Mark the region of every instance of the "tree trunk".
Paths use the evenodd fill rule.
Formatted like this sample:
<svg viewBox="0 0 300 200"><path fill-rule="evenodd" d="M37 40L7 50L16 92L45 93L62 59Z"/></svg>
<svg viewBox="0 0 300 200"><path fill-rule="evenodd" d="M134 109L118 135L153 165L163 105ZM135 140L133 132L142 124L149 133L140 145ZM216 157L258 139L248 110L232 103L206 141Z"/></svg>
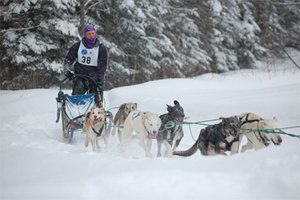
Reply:
<svg viewBox="0 0 300 200"><path fill-rule="evenodd" d="M86 13L85 8L86 0L80 0L80 19L79 32L82 37L83 35L83 29L85 25L85 17Z"/></svg>

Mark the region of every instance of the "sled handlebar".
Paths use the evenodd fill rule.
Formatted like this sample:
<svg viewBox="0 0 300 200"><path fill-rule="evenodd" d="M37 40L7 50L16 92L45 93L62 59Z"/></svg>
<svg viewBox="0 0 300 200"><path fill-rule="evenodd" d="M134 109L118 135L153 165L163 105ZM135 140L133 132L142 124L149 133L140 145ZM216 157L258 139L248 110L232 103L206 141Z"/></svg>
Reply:
<svg viewBox="0 0 300 200"><path fill-rule="evenodd" d="M67 81L71 81L77 78L83 78L83 79L91 81L93 84L94 85L96 86L97 85L96 81L92 78L88 76L80 74L73 74L75 75L71 78L65 77L64 79L60 81L60 91L62 88L62 84L63 84Z"/></svg>

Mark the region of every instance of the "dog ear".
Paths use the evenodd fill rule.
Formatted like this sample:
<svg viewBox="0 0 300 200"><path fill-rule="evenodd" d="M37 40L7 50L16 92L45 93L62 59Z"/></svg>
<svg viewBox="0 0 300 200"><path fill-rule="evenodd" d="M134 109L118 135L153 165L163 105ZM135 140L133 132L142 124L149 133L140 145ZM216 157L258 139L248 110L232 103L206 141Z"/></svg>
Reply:
<svg viewBox="0 0 300 200"><path fill-rule="evenodd" d="M137 103L134 103L134 104L137 109Z"/></svg>
<svg viewBox="0 0 300 200"><path fill-rule="evenodd" d="M266 127L268 125L266 121L262 120L263 121L260 121L258 125L258 129L264 129L264 127Z"/></svg>
<svg viewBox="0 0 300 200"><path fill-rule="evenodd" d="M99 109L101 113L105 113L105 111L103 107L101 108L99 108Z"/></svg>
<svg viewBox="0 0 300 200"><path fill-rule="evenodd" d="M174 105L177 106L175 105L180 105L178 101L176 100L174 100Z"/></svg>
<svg viewBox="0 0 300 200"><path fill-rule="evenodd" d="M120 109L124 109L126 105L126 103L122 104L121 104L119 108Z"/></svg>
<svg viewBox="0 0 300 200"><path fill-rule="evenodd" d="M88 118L90 117L90 113L92 112L88 112L88 114L87 112L85 117Z"/></svg>
<svg viewBox="0 0 300 200"><path fill-rule="evenodd" d="M222 120L222 123L225 123L226 118L224 117L219 117L220 120Z"/></svg>
<svg viewBox="0 0 300 200"><path fill-rule="evenodd" d="M167 111L170 112L171 112L172 106L171 106L167 104L166 103L167 107Z"/></svg>

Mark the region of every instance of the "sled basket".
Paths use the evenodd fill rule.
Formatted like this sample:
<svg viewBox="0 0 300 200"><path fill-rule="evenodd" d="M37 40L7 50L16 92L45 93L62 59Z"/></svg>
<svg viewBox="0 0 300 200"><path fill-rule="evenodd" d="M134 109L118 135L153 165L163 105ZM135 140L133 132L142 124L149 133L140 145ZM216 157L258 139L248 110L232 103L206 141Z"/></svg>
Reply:
<svg viewBox="0 0 300 200"><path fill-rule="evenodd" d="M76 95L70 96L72 95L65 94L65 109L66 113L69 118L69 119L73 119L79 116L84 115L93 107L95 106L94 94Z"/></svg>

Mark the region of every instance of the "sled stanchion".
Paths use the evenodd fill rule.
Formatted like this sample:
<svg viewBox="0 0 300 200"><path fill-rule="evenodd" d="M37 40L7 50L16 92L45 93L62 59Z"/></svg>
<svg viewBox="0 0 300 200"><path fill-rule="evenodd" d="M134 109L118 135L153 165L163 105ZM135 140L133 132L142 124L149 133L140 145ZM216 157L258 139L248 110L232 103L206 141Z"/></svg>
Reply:
<svg viewBox="0 0 300 200"><path fill-rule="evenodd" d="M57 116L56 123L58 123L60 119L61 109L62 108L57 108Z"/></svg>

